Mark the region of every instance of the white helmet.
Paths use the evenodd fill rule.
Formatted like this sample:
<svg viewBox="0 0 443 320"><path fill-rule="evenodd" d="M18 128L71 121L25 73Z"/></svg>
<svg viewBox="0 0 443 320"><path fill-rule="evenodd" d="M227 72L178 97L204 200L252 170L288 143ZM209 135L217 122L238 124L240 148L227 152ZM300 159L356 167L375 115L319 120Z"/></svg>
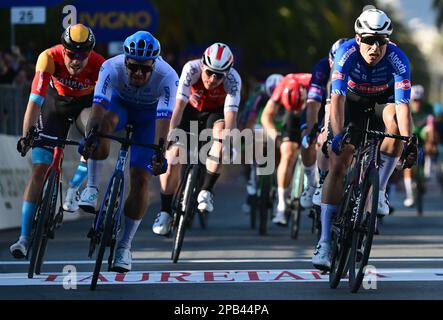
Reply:
<svg viewBox="0 0 443 320"><path fill-rule="evenodd" d="M387 36L391 35L393 28L392 23L388 16L382 11L377 9L369 9L363 12L362 12L360 16L356 19L355 24L355 32L358 34L388 35Z"/></svg>
<svg viewBox="0 0 443 320"><path fill-rule="evenodd" d="M228 72L232 66L234 62L234 58L232 53L230 49L226 44L220 43L215 43L206 49L203 55L202 61L207 67L213 71L218 72Z"/></svg>
<svg viewBox="0 0 443 320"><path fill-rule="evenodd" d="M268 97L271 97L275 88L282 79L284 78L283 75L279 74L270 74L272 75L268 76L265 82L265 91Z"/></svg>
<svg viewBox="0 0 443 320"><path fill-rule="evenodd" d="M423 100L424 98L424 87L421 85L413 85L411 89L411 100Z"/></svg>

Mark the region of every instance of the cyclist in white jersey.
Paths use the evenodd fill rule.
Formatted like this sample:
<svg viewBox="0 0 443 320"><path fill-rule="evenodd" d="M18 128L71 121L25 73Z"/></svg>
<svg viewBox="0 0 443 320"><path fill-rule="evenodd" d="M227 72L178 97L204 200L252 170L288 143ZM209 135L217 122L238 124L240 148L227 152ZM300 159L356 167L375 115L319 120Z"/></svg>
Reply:
<svg viewBox="0 0 443 320"><path fill-rule="evenodd" d="M103 63L95 89L93 109L87 127L87 132L95 127L101 132L107 134L123 129L128 123L133 125L133 140L147 144L158 143L160 138L166 139L173 108L178 82L178 76L174 69L160 57L160 43L149 32L139 31L126 39L124 43L124 53L108 60ZM124 207L125 217L125 223L119 235L115 259L113 266L116 272L127 272L131 270L131 246L132 240L148 207L148 185L151 174L158 175L166 172L166 166L153 159L154 151L150 149L135 146L131 148L130 169L130 191ZM99 178L97 160L103 160L108 157L110 148L110 139L99 139L99 143L85 142L84 152L86 156L91 155L92 160L88 161L89 174L88 179L88 186L84 193L92 200L90 204L95 208L98 189Z"/></svg>
<svg viewBox="0 0 443 320"><path fill-rule="evenodd" d="M176 128L185 131L190 131L191 121L199 120L207 124L204 128L198 128L199 133L202 129L212 129L213 138L219 139L223 137L223 129L236 129L238 107L240 103L241 83L240 75L232 66L234 62L234 57L230 49L226 44L215 43L205 50L202 59L189 61L183 68L179 83L174 111L171 121L170 131L171 135ZM170 164L167 173L160 178L164 191L161 196L161 211L158 215L153 226L153 233L160 235L167 235L170 231L172 219L171 205L174 192L179 182L180 165L173 164L173 159L177 157L179 150L177 146L172 146L167 153L167 157ZM220 162L222 151L222 146L220 142L214 141L209 153L206 163L206 171L203 181L202 189L197 198L199 210L209 212L213 211L213 195L212 190L219 176Z"/></svg>

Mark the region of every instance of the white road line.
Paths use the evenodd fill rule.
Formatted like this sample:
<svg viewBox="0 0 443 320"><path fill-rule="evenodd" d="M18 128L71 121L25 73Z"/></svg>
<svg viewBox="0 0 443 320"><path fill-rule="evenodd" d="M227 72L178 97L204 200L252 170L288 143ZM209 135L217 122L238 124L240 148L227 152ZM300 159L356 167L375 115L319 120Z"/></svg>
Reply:
<svg viewBox="0 0 443 320"><path fill-rule="evenodd" d="M216 284L249 283L304 283L329 282L329 276L321 274L318 270L306 269L268 269L266 270L203 270L181 271L136 271L125 274L106 272L101 273L99 279L99 285L147 285L170 284ZM36 276L32 279L28 279L26 273L20 273L0 274L0 286L62 286L66 289L71 289L81 285L89 285L92 277L92 272L72 272L68 273L47 273L43 275ZM443 269L372 269L363 282L363 288L377 289L376 282L414 282L443 281Z"/></svg>
<svg viewBox="0 0 443 320"><path fill-rule="evenodd" d="M311 263L313 260L306 258L298 258L294 259L187 259L179 260L179 263L183 264L198 263L209 263L207 264L216 263ZM443 262L443 258L375 258L368 260L371 262ZM45 261L44 265L88 265L95 264L95 260L63 260L59 261ZM172 261L168 259L153 259L151 260L133 260L131 264L168 264ZM0 265L28 265L29 261L0 261ZM105 264L108 262L104 260L103 263Z"/></svg>

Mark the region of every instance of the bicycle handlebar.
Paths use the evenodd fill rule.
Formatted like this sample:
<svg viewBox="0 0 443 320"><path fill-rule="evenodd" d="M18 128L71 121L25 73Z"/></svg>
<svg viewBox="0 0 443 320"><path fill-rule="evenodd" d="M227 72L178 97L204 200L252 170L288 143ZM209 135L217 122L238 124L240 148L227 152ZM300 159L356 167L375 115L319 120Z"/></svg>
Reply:
<svg viewBox="0 0 443 320"><path fill-rule="evenodd" d="M115 136L102 133L98 132L93 132L92 135L94 136L108 139L113 140L120 143L124 145L135 146L136 146L153 149L155 151L161 154L163 150L164 140L160 138L159 145L155 144L147 144L139 142L133 140Z"/></svg>

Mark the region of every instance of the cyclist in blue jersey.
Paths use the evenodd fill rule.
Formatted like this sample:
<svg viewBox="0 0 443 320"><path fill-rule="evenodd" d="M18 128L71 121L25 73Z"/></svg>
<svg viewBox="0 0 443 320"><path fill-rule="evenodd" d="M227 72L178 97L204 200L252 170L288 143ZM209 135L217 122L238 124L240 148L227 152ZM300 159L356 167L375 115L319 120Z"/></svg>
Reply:
<svg viewBox="0 0 443 320"><path fill-rule="evenodd" d="M87 125L87 132L94 128L103 133L108 134L124 128L126 124L133 124L133 140L147 144L158 143L160 138L166 139L174 104L179 78L174 69L160 57L160 42L147 31L139 31L125 39L124 45L124 53L108 60L103 63L95 89L93 109ZM115 272L127 272L131 270L131 248L132 240L143 218L148 207L148 185L151 175L158 175L166 172L165 159L157 160L152 149L132 146L130 155L130 191L124 206L125 219L124 226L119 234L115 259L113 265ZM87 192L96 196L98 187L98 168L93 164L98 160L103 160L108 157L110 149L110 139L101 139L94 141L88 139L85 143L83 155L93 158L88 161L89 171Z"/></svg>
<svg viewBox="0 0 443 320"><path fill-rule="evenodd" d="M321 238L316 248L312 261L315 267L322 270L329 270L331 265L331 228L332 220L338 209L339 202L343 195L343 183L346 172L351 162L358 138L354 136L350 144L345 144L341 150L342 130L350 123L361 129L365 116L362 110L375 104L375 114L371 116L371 129L380 130L409 137L412 132L412 122L409 106L411 87L409 62L402 50L388 40L393 30L391 20L384 12L376 9L367 9L357 18L355 24L355 38L344 43L336 53L332 74L332 84L330 125L333 137L328 148L329 160L329 173L325 181L322 197L321 211L322 231ZM380 180L379 191L380 189L378 214L385 215L389 214L389 206L385 193L387 183L399 160L404 150L408 150L408 154L402 156L405 166L411 166L416 162L418 152L416 146L410 145L406 149L403 143L393 139L385 139L381 146L381 165L379 169Z"/></svg>
<svg viewBox="0 0 443 320"><path fill-rule="evenodd" d="M304 113L305 121L302 121L303 138L302 141L302 161L305 168L305 174L308 184L301 196L301 205L305 208L310 208L313 204L320 205L320 199L321 189L328 170L327 164L327 160L320 148L316 148L315 144L313 144L309 137L314 124L318 123L318 127L321 128L326 124L322 130L318 138L318 143L321 147L323 140L326 140L327 132L327 125L329 117L329 102L327 98L330 94L330 73L336 51L347 39L342 38L336 41L332 46L329 52L329 57L322 58L313 68L311 82L309 87L307 104ZM317 173L317 166L320 175L318 180Z"/></svg>

